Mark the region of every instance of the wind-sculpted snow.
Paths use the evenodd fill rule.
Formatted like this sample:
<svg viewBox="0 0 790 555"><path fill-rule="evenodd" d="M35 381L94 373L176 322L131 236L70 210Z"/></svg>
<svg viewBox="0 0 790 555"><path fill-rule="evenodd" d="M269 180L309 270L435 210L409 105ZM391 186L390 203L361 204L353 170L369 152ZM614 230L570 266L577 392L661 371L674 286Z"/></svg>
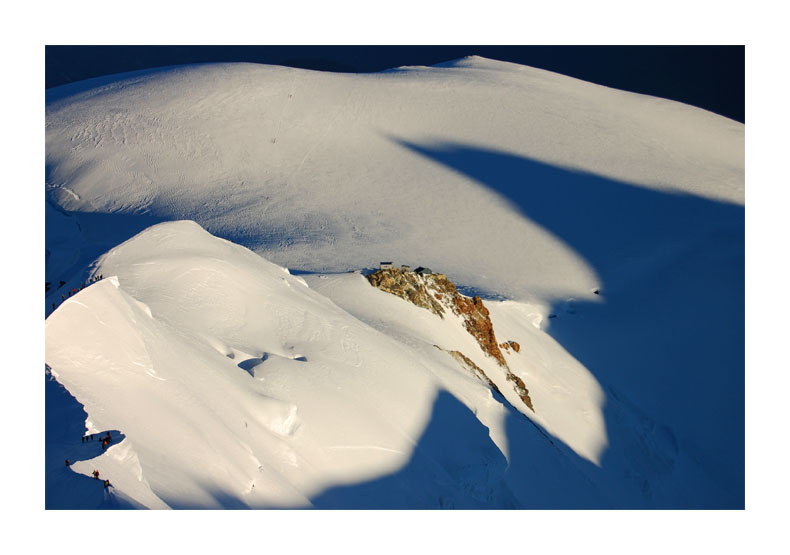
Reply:
<svg viewBox="0 0 790 555"><path fill-rule="evenodd" d="M243 245L286 267L304 270L343 271L367 267L379 258L432 264L455 278L458 284L523 299L548 294L589 298L599 271L574 253L572 248L523 216L515 205L469 176L415 153L415 146L430 149L450 144L523 158L663 191L684 191L733 202L743 202L743 125L685 105L609 89L532 68L474 57L440 67L416 68L366 75L338 74L250 64L202 65L140 73L86 90L75 87L51 90L46 119L47 186L51 198L69 211L196 221L208 231ZM513 176L523 183L531 183L529 171Z"/></svg>
<svg viewBox="0 0 790 555"><path fill-rule="evenodd" d="M510 301L504 302L487 301L494 327L503 338L517 341L521 347L518 353L512 350L504 351L507 369L485 352L475 337L468 332L463 318L447 310L444 320L425 309L370 286L366 278L358 274L307 276L311 288L325 295L354 316L404 344L420 351L423 358L434 359L444 350L452 358L454 373L440 375L454 381L458 368L505 397L507 403L528 418L568 445L582 458L597 463L607 443L606 429L602 414L603 391L592 375L551 338L540 325L540 320L545 319L546 307ZM512 383L517 377L529 383L530 403L534 402L535 411L528 408ZM492 428L492 437L507 455L510 440L498 436L499 429ZM459 366L457 358L469 360ZM453 355L453 350L464 356Z"/></svg>
<svg viewBox="0 0 790 555"><path fill-rule="evenodd" d="M84 406L86 431L115 430L125 439L91 462L74 464L73 471L87 475L96 467L114 484L110 500L117 506L162 508L345 507L364 508L670 506L681 498L690 478L707 488L714 487L681 450L671 430L657 423L626 399L617 398L609 409L618 415L617 428L607 430L601 415L602 390L588 372L546 335L539 322L543 309L510 302L490 304L492 321L520 350L505 350L509 371L485 353L457 315L443 318L371 287L360 274L293 276L244 248L211 236L190 221L156 225L99 258L94 271L106 276L65 301L46 321L47 361L53 375ZM56 483L47 506L80 506L81 489L60 486L61 475L51 474ZM527 408L510 382L527 379L538 413ZM447 352L460 352L486 379L481 381ZM614 447L619 458L601 467L599 460Z"/></svg>
<svg viewBox="0 0 790 555"><path fill-rule="evenodd" d="M407 68L370 75L335 74L248 64L189 66L106 78L49 91L46 109L47 265L47 359L53 373L88 413L88 428L120 430L126 438L110 452L120 475L118 490L130 503L151 507L398 506L599 507L740 508L744 502L744 125L682 104L618 91L514 64L471 58L431 68ZM499 343L516 342L521 348L500 351L513 377L483 351L456 316L443 318L370 287L354 270L369 268L383 259L440 268L464 291L483 298ZM455 437L451 419L461 421L469 439L446 457L437 436ZM459 362L447 353L462 352L506 398L506 404ZM528 391L532 412L519 397L518 388Z"/></svg>
<svg viewBox="0 0 790 555"><path fill-rule="evenodd" d="M358 320L307 286L304 280L236 245L211 236L190 221L156 225L101 257L95 271L106 277L65 301L46 321L47 361L54 375L85 408L89 429L119 429L127 439L106 454L121 458L115 463L95 461L119 493L141 505L152 507L306 507L326 487L368 479L398 469L411 457L441 388L453 391L477 414L478 426L491 426L493 436L502 437L504 406L492 399L488 389L458 371L453 360L423 360L419 354ZM465 505L462 485L441 484L445 499L452 491L457 503ZM453 461L479 456L459 444ZM492 484L477 485L508 491L502 475ZM427 498L442 497L425 484ZM73 468L88 475L91 464ZM505 449L489 439L491 450ZM70 503L60 498L58 507Z"/></svg>

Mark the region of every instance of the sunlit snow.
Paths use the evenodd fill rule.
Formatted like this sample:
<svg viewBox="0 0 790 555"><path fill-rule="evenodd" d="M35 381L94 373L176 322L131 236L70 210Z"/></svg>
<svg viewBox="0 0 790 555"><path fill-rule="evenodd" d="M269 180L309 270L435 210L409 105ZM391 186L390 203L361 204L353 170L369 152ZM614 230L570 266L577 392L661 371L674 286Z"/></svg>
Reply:
<svg viewBox="0 0 790 555"><path fill-rule="evenodd" d="M46 118L47 235L46 360L52 378L47 381L47 507L230 508L738 508L744 503L743 296L743 125L689 106L601 87L541 70L476 57L432 67L403 68L371 75L336 74L249 64L187 66L91 80L48 90ZM443 318L370 286L356 270L373 268L382 260L429 266L486 301L498 341L518 341L521 351L506 353L507 364L529 389L535 412L523 406L499 367L453 317ZM505 397L495 394L447 353L459 350L487 373ZM105 450L80 436L109 432L116 438ZM90 474L96 470L113 484L106 492Z"/></svg>

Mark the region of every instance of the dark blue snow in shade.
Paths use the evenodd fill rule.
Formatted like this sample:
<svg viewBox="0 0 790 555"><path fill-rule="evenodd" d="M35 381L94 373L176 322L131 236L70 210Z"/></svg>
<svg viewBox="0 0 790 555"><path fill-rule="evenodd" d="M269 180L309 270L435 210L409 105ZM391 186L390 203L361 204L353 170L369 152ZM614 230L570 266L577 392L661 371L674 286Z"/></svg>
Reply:
<svg viewBox="0 0 790 555"><path fill-rule="evenodd" d="M601 278L600 290L602 303L577 302L570 308L566 299L556 299L549 333L592 373L609 394L605 409L608 433L623 422L614 407L636 415L671 452L676 446L699 462L720 489L716 493L696 495L691 486L688 503L693 506L742 508L744 503L745 463L745 227L744 206L681 193L661 192L583 172L554 167L528 158L456 143L418 144L398 140L402 146L474 179L520 209L523 215L557 237L587 262ZM601 464L627 453L611 445ZM647 456L646 464L661 467L663 463Z"/></svg>
<svg viewBox="0 0 790 555"><path fill-rule="evenodd" d="M745 504L744 309L744 206L686 194L661 192L583 172L571 171L512 154L455 143L420 144L399 140L400 146L465 174L510 201L528 218L559 238L589 264L601 278L599 303L578 302L570 309L566 299L556 299L549 333L594 375L605 393L603 409L608 443L597 466L581 457L509 406L506 419L508 458L492 442L488 430L461 402L445 391L435 399L431 417L404 467L374 479L330 487L311 496L314 508L399 509L435 508L518 509L587 508L743 509ZM105 506L92 481L66 470L61 459L78 446L86 415L64 389L47 381L47 506ZM108 213L105 220L85 223L129 233L147 222ZM216 501L224 508L246 508L243 497L217 491ZM173 508L193 508L188 500L164 499Z"/></svg>

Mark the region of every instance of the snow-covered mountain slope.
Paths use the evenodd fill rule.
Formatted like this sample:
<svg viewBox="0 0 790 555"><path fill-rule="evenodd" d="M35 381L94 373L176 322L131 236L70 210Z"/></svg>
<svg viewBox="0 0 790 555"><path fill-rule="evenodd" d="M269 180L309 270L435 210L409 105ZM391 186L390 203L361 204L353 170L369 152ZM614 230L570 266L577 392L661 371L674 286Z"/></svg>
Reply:
<svg viewBox="0 0 790 555"><path fill-rule="evenodd" d="M370 287L365 279L357 274L317 275L305 277L312 288L328 297L362 321L422 353L421 358L428 358L437 346L447 351L458 350L471 358L498 387L507 402L548 433L546 437L554 448L563 447L564 457L573 462L598 491L601 506L640 507L700 506L716 498L720 504L727 496L692 455L680 448L672 430L622 396L607 395L594 376L544 330L546 316L545 307L512 301L486 301L499 340L518 342L520 351L504 350L509 369L527 385L535 408L534 412L524 407L502 369L492 357L486 356L456 318L450 317L446 323L426 310ZM492 428L491 435L506 455L523 452L519 449L523 436L508 429L507 443L497 440L496 430ZM551 501L532 494L525 488L520 502L526 507L565 506L559 496ZM522 479L535 469L519 469L520 457L513 454L510 471ZM536 465L551 449L542 444L539 455L534 449L529 456ZM550 481L545 485L550 492L562 492L562 485ZM567 506L585 506L585 502L578 500Z"/></svg>
<svg viewBox="0 0 790 555"><path fill-rule="evenodd" d="M59 87L48 93L46 124L47 185L54 200L70 211L175 219L192 218L208 231L246 246L287 267L337 272L370 266L373 259L432 264L463 283L518 297L544 293L590 297L590 288L600 284L602 269L564 235L524 216L550 203L562 218L586 225L587 211L598 212L621 189L633 189L631 205L621 205L638 222L646 217L638 209L656 212L642 226L652 226L673 217L657 200L687 193L730 203L743 202L743 125L686 105L605 88L537 69L479 58L467 58L441 67L400 69L376 74L337 74L251 64L188 66ZM645 245L633 243L610 251L611 259L632 255ZM593 174L606 188L598 187L587 174ZM602 200L576 198L587 193Z"/></svg>
<svg viewBox="0 0 790 555"><path fill-rule="evenodd" d="M95 271L107 277L66 300L47 320L47 361L52 373L86 409L88 433L121 432L125 439L102 454L98 442L88 446L95 458L74 463L72 469L87 476L96 468L126 497L148 507L289 507L314 506L423 507L517 507L529 502L511 491L538 478L508 469L508 420L515 419L520 438L545 452L533 463L548 472L557 486L570 478L582 490L531 502L552 507L599 494L532 424L470 375L452 357L430 345L411 345L374 329L306 286L305 281L243 248L211 236L190 221L157 225L103 256ZM423 341L434 341L446 348L460 348L486 366L485 355L459 324L428 313ZM390 484L377 486L377 496L353 491L359 483L393 474ZM396 298L400 318L413 317L418 308ZM363 293L375 292L358 274L349 274ZM75 432L72 449L86 449ZM50 478L56 491L63 472ZM381 293L380 308L387 310L387 295ZM334 491L351 483L351 492Z"/></svg>
<svg viewBox="0 0 790 555"><path fill-rule="evenodd" d="M743 225L743 125L688 106L601 87L543 71L475 57L430 68L406 68L370 75L343 75L247 64L188 66L94 80L47 91L47 280L54 285L45 308L69 298L47 319L47 363L87 413L94 430L121 430L126 438L95 461L105 465L113 454L128 477L123 495L144 506L303 506L742 507L744 502ZM431 266L467 291L483 294L499 341L517 340L521 351L507 354L508 364L529 390L536 411L521 411L506 381L461 326L371 287L362 276L345 272L382 261ZM447 352L458 351L484 370L508 399L498 398ZM115 246L158 221L192 219L213 234L252 249L256 255L181 222L149 229L121 247ZM156 398L151 414L166 422L161 429L128 413ZM86 281L89 269L110 277L70 298L63 292ZM268 261L304 272L309 287ZM180 436L195 453L169 447ZM212 462L195 468L195 455ZM190 469L181 478L166 469Z"/></svg>

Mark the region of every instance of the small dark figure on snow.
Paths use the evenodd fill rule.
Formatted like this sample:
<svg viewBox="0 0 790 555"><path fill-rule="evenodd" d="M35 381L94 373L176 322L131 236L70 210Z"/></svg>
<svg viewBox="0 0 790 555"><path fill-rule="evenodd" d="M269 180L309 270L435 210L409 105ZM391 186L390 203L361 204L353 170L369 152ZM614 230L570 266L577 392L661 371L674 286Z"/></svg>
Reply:
<svg viewBox="0 0 790 555"><path fill-rule="evenodd" d="M104 482L104 488L107 489L108 489L111 484L110 484L109 480L105 479Z"/></svg>
<svg viewBox="0 0 790 555"><path fill-rule="evenodd" d="M67 467L70 466L70 462L69 459L66 459L65 462L65 464Z"/></svg>
<svg viewBox="0 0 790 555"><path fill-rule="evenodd" d="M94 479L99 479L99 475L100 475L99 471L97 469L93 471L93 475Z"/></svg>

